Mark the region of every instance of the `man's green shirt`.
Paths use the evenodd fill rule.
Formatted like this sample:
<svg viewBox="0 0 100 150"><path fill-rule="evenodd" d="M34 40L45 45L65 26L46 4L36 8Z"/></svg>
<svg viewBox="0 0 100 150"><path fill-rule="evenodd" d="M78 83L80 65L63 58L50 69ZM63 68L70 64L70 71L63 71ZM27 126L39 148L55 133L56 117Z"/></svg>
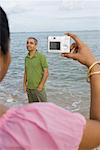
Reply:
<svg viewBox="0 0 100 150"><path fill-rule="evenodd" d="M31 58L30 59L29 53L25 58L25 65L26 69L27 83L27 88L32 89L37 89L43 77L44 69L44 68L48 68L48 64L45 56L41 53L37 51L36 51L35 55Z"/></svg>

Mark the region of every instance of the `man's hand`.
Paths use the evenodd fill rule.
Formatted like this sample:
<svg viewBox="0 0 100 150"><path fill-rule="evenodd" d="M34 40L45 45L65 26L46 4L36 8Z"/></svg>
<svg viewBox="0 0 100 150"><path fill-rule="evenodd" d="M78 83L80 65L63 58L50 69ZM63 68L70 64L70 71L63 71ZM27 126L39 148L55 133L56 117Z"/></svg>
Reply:
<svg viewBox="0 0 100 150"><path fill-rule="evenodd" d="M40 84L37 89L40 93L41 92L43 88L43 86L44 85Z"/></svg>
<svg viewBox="0 0 100 150"><path fill-rule="evenodd" d="M26 93L26 86L24 84L24 93Z"/></svg>

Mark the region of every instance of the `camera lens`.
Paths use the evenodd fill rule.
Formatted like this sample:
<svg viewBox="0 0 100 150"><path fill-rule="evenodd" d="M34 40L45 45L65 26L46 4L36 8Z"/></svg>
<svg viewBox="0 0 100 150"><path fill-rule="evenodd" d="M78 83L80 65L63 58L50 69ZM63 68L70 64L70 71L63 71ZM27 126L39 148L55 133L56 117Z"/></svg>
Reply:
<svg viewBox="0 0 100 150"><path fill-rule="evenodd" d="M55 36L54 39L56 39Z"/></svg>

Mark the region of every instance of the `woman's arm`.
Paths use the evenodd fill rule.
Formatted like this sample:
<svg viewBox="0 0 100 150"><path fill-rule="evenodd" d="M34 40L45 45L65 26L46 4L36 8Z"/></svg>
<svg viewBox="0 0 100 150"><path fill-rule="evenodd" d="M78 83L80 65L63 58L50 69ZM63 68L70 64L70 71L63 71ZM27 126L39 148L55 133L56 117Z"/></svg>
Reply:
<svg viewBox="0 0 100 150"><path fill-rule="evenodd" d="M78 52L76 53L69 53L61 54L65 57L74 59L78 61L82 64L88 67L89 68L96 60L93 54L92 53L90 48L80 40L77 36L72 34L67 34L77 43L75 43L73 48L75 52L76 51ZM90 81L91 93L91 97L90 112L90 119L96 120L100 121L100 74L95 74L91 76L90 77ZM95 65L94 66L91 70L91 72L93 72L100 71L100 65L99 63Z"/></svg>
<svg viewBox="0 0 100 150"><path fill-rule="evenodd" d="M100 74L95 74L90 77L91 96L90 111L90 119L92 120L87 120L86 122L86 126L84 130L83 136L80 145L80 150L86 150L91 149L99 145L100 143ZM91 51L90 48L86 47L88 46L82 42L76 35L70 34L68 32L67 36L68 34L75 42L74 46L75 47L71 48L75 50L73 51L78 53L65 53L61 55L68 58L71 58L78 61L82 64L83 64L89 68L96 60ZM91 69L91 73L92 72L100 71L100 65L98 64L97 64Z"/></svg>
<svg viewBox="0 0 100 150"><path fill-rule="evenodd" d="M97 75L92 75L90 78L91 93L91 98L90 113L90 119L97 120L99 120L100 122L100 74L95 74ZM100 65L98 64L97 64L93 67L92 72L100 71Z"/></svg>
<svg viewBox="0 0 100 150"><path fill-rule="evenodd" d="M82 140L80 146L80 150L87 149L87 148L90 149L97 147L99 144L100 146L100 74L95 74L97 75L92 75L90 78L91 95L90 111L90 119L92 120L87 120L86 126L84 132ZM100 71L100 65L98 64L96 64L91 71L93 72L98 71Z"/></svg>

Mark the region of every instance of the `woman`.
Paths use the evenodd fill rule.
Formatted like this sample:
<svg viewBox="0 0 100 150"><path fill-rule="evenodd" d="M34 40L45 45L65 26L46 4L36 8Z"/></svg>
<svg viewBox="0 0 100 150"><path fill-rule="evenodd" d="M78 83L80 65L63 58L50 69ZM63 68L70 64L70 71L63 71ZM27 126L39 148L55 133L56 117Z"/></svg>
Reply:
<svg viewBox="0 0 100 150"><path fill-rule="evenodd" d="M71 46L72 52L74 49L74 53L62 54L63 57L71 58L76 60L83 64L89 68L88 74L89 74L91 90L91 97L90 116L90 120L86 120L81 114L77 113L72 113L62 108L50 103L38 103L30 104L16 108L11 108L9 109L2 105L0 107L0 148L4 150L23 150L21 149L30 150L85 150L92 149L100 144L100 87L100 63L96 62L95 58L91 52L90 48L89 48L75 35L69 33L65 33L68 35L76 42ZM8 69L10 62L9 42L10 36L8 23L6 15L0 6L0 21L1 19L0 28L0 81L3 79Z"/></svg>

